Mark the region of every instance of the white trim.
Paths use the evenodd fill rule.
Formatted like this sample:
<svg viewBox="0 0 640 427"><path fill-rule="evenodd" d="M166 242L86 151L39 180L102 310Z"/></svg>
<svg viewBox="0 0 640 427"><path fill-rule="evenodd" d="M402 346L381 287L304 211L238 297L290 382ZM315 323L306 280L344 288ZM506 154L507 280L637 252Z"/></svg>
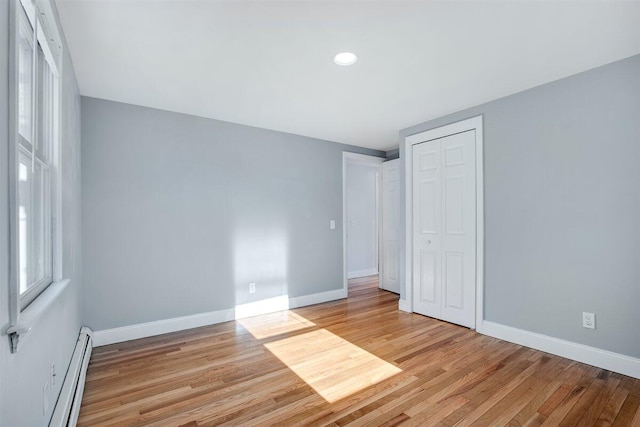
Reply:
<svg viewBox="0 0 640 427"><path fill-rule="evenodd" d="M234 311L234 318L237 320L261 315L281 311L285 311L289 309L289 300L287 295L282 295L280 296L250 302L244 304L236 305Z"/></svg>
<svg viewBox="0 0 640 427"><path fill-rule="evenodd" d="M18 2L23 7L29 21L32 26L38 21L37 38L42 47L43 52L57 74L60 74L63 53L61 32L58 30L58 26L53 8L50 0L21 0ZM34 9L38 11L34 14Z"/></svg>
<svg viewBox="0 0 640 427"><path fill-rule="evenodd" d="M412 304L405 299L399 299L398 304L398 309L401 311L409 313L412 313Z"/></svg>
<svg viewBox="0 0 640 427"><path fill-rule="evenodd" d="M381 242L382 226L380 210L381 209L380 196L381 186L380 186L382 163L387 159L379 157L349 152L343 152L342 169L342 199L343 203L342 222L343 246L343 289L346 296L348 292L348 279L351 278L347 270L347 176L347 163L356 164L377 165L379 169L376 181L376 210L377 232L376 238L377 246L377 262L378 268L373 274L377 274L381 264L381 256L382 252L380 249Z"/></svg>
<svg viewBox="0 0 640 427"><path fill-rule="evenodd" d="M9 124L8 170L9 192L9 237L9 299L10 325L17 325L20 315L20 300L18 280L19 265L18 254L18 243L19 238L18 227L18 211L17 176L18 154L18 84L19 63L18 58L17 45L19 38L19 15L22 5L12 0L9 4L10 19L9 23Z"/></svg>
<svg viewBox="0 0 640 427"><path fill-rule="evenodd" d="M347 291L343 289L338 289L334 290L328 291L312 294L296 297L289 297L289 308L292 309L328 302L337 300L347 298Z"/></svg>
<svg viewBox="0 0 640 427"><path fill-rule="evenodd" d="M412 185L412 146L427 141L452 135L471 130L475 130L476 144L476 317L475 322L476 326L482 324L484 317L484 304L483 300L484 290L484 212L483 203L484 199L483 168L483 118L482 115L405 137L404 143L405 178L405 278L403 298L399 302L399 310L413 312L412 277L413 249L413 221L412 214L413 210L412 199L413 190Z"/></svg>
<svg viewBox="0 0 640 427"><path fill-rule="evenodd" d="M352 272L348 272L347 274L347 278L350 279L363 277L375 275L378 275L379 273L378 269L374 268L370 268L372 269L357 270Z"/></svg>
<svg viewBox="0 0 640 427"><path fill-rule="evenodd" d="M131 325L93 332L93 346L97 347L131 340L143 338L200 327L236 320L239 314L243 317L249 317L245 314L236 312L234 308L215 311ZM302 296L288 298L289 309L297 308L346 298L347 294L343 288L329 291ZM264 314L285 309L280 305L275 305L270 311L260 306L260 314Z"/></svg>
<svg viewBox="0 0 640 427"><path fill-rule="evenodd" d="M137 339L149 337L204 326L225 322L235 319L235 309L222 310L174 318L166 319L103 330L95 331L93 338L95 347Z"/></svg>
<svg viewBox="0 0 640 427"><path fill-rule="evenodd" d="M549 353L636 378L640 379L640 359L601 349L556 338L541 334L520 329L485 320L477 328L477 332L500 339Z"/></svg>

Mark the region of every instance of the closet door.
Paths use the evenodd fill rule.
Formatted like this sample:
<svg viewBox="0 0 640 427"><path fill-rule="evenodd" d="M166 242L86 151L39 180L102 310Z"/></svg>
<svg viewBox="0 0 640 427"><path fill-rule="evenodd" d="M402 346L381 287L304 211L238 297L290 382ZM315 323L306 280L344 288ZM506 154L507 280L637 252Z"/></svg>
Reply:
<svg viewBox="0 0 640 427"><path fill-rule="evenodd" d="M475 327L476 252L475 131L471 130L413 146L413 279L414 311L426 315L469 327Z"/></svg>
<svg viewBox="0 0 640 427"><path fill-rule="evenodd" d="M413 145L413 299L413 311L430 317L441 318L442 312L441 265L441 218L442 214L441 179L441 139Z"/></svg>

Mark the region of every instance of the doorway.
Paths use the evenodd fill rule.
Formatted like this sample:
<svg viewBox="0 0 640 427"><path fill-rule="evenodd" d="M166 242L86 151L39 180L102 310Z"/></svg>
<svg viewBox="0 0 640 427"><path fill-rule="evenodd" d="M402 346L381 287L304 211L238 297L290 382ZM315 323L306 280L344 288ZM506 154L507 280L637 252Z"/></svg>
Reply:
<svg viewBox="0 0 640 427"><path fill-rule="evenodd" d="M386 159L366 155L344 152L343 157L343 226L344 260L344 286L347 291L348 280L371 276L379 274L381 212L380 199L382 163Z"/></svg>
<svg viewBox="0 0 640 427"><path fill-rule="evenodd" d="M475 328L482 318L483 219L482 214L482 117L476 117L468 120L408 137L405 142L406 167L407 221L406 227L407 245L407 263L405 293L405 302L410 301L411 311L471 328Z"/></svg>

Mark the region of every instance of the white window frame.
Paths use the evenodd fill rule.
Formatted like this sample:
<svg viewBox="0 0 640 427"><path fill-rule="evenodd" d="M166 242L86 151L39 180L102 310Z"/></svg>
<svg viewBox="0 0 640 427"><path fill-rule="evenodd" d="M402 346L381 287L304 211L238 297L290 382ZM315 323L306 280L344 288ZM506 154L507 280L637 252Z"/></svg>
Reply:
<svg viewBox="0 0 640 427"><path fill-rule="evenodd" d="M50 0L11 0L9 26L10 39L9 48L9 185L9 239L10 243L9 284L10 325L5 333L9 335L12 353L17 351L20 336L27 333L44 312L62 292L69 282L63 278L62 259L62 229L61 152L63 140L61 133L62 107L62 88L63 80L61 35ZM18 169L20 152L32 156L34 162L45 166L49 172L49 181L48 192L45 196L48 201L48 210L45 214L44 231L48 237L45 241L50 248L46 270L47 276L20 295L19 264ZM44 57L53 75L54 111L48 112L52 128L49 158L45 160L31 145L39 136L36 129L30 142L19 133L19 49L21 27L25 25L25 19L36 31L37 39L32 40L36 53L40 45ZM31 100L37 104L32 110L32 118L37 125L40 121L34 111L41 111L36 83L32 88L36 95ZM33 73L38 73L38 68L32 63Z"/></svg>

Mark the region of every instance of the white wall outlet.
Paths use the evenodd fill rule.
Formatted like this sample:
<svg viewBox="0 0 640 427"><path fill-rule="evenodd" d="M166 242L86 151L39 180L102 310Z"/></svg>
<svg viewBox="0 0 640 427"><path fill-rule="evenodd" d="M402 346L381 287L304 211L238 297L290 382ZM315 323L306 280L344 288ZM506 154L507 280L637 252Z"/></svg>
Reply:
<svg viewBox="0 0 640 427"><path fill-rule="evenodd" d="M55 363L52 363L50 366L50 383L52 388L55 386L56 382L56 376Z"/></svg>
<svg viewBox="0 0 640 427"><path fill-rule="evenodd" d="M583 327L586 328L592 329L596 329L595 318L595 313L584 312L582 313L583 317Z"/></svg>
<svg viewBox="0 0 640 427"><path fill-rule="evenodd" d="M46 381L44 385L43 386L43 414L47 414L47 413L49 409L49 381Z"/></svg>
<svg viewBox="0 0 640 427"><path fill-rule="evenodd" d="M249 293L252 294L256 292L256 285L253 281L252 283L249 283Z"/></svg>
<svg viewBox="0 0 640 427"><path fill-rule="evenodd" d="M336 224L335 220L330 220L330 229L333 230L336 228Z"/></svg>

